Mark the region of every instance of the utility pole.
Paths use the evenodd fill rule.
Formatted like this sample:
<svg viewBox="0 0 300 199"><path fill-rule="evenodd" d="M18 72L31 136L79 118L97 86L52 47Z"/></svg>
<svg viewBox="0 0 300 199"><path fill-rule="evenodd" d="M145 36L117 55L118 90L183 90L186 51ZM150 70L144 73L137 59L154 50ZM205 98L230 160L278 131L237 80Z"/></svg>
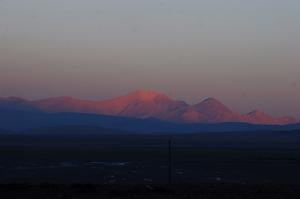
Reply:
<svg viewBox="0 0 300 199"><path fill-rule="evenodd" d="M170 186L172 183L172 172L173 168L171 167L173 167L172 162L172 140L171 137L168 141L168 182Z"/></svg>

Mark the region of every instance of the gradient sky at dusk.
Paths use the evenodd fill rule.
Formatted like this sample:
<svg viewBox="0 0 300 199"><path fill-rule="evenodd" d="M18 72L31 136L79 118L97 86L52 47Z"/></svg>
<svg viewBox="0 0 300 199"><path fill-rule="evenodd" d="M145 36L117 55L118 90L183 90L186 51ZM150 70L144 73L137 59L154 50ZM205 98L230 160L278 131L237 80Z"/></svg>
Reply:
<svg viewBox="0 0 300 199"><path fill-rule="evenodd" d="M136 89L154 89L165 93L174 98L194 103L211 96L219 99L232 108L243 113L257 108L262 109L274 115L292 115L300 119L300 0L294 0L25 0L0 0L0 96L17 96L33 99L55 96L70 96L91 99L103 99L125 94Z"/></svg>

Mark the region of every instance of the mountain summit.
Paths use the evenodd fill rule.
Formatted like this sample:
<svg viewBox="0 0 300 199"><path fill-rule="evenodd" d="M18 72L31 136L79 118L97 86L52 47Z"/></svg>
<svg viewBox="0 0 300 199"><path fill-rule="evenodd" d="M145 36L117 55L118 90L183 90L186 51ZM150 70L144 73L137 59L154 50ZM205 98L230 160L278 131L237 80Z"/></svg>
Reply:
<svg viewBox="0 0 300 199"><path fill-rule="evenodd" d="M208 122L206 123L217 122L222 122L239 121L239 117L238 114L237 114L232 111L222 103L219 101L213 98L208 98L203 101L195 105L194 106L194 107L197 111L198 112L202 114L202 122Z"/></svg>
<svg viewBox="0 0 300 199"><path fill-rule="evenodd" d="M147 118L152 117L160 119L168 119L168 115L172 112L181 107L188 106L183 102L173 100L167 96L163 94L158 92L152 91L139 90L131 93L125 96L118 97L114 99L102 101L97 104L99 112L104 114L122 116L142 118Z"/></svg>
<svg viewBox="0 0 300 199"><path fill-rule="evenodd" d="M294 118L290 117L274 118L268 114L260 110L256 110L249 112L247 115L249 120L248 121L249 123L264 124L287 124L296 123L296 121Z"/></svg>
<svg viewBox="0 0 300 199"><path fill-rule="evenodd" d="M133 100L147 101L151 101L156 99L159 98L171 99L162 93L157 92L152 90L137 90L137 91L130 93L126 96L124 96Z"/></svg>
<svg viewBox="0 0 300 199"><path fill-rule="evenodd" d="M138 90L123 96L111 99L99 101L83 100L67 97L50 98L34 101L30 101L19 98L0 98L0 109L9 109L36 110L53 113L60 112L91 113L95 114L139 118L153 118L175 122L200 123L213 123L236 122L259 124L289 124L297 122L292 117L274 118L262 111L256 110L244 115L238 113L233 111L216 99L212 98L208 98L194 105L190 105L182 101L174 100L162 93L151 90Z"/></svg>

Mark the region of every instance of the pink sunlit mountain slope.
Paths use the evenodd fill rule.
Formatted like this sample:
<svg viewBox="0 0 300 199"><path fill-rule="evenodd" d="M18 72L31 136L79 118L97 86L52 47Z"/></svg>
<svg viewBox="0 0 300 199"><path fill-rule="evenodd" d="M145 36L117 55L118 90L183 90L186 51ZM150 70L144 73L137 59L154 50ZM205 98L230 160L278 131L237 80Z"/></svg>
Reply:
<svg viewBox="0 0 300 199"><path fill-rule="evenodd" d="M296 123L296 119L289 117L275 118L261 111L256 110L244 115L238 113L233 111L217 100L212 98L209 98L195 105L190 105L182 101L174 100L164 94L155 91L143 90L130 93L127 95L108 100L99 101L83 100L67 97L50 98L36 101L29 101L17 98L0 98L0 107L11 106L20 106L24 109L25 108L49 112L67 112L88 113L139 118L155 118L168 121L192 123L212 123L235 122L240 122L256 124L287 124Z"/></svg>

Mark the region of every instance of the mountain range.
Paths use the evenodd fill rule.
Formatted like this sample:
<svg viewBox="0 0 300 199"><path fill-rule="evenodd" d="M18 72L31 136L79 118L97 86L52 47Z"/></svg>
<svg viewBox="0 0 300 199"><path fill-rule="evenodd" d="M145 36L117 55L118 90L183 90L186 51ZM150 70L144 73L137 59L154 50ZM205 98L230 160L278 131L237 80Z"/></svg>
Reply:
<svg viewBox="0 0 300 199"><path fill-rule="evenodd" d="M162 93L150 90L139 90L117 98L106 100L97 101L77 99L70 97L57 97L38 100L27 100L22 98L12 97L4 97L0 98L0 109L2 112L7 110L14 111L44 113L66 113L64 112L87 114L103 115L120 117L144 119L156 119L169 122L180 123L206 123L210 124L221 123L243 123L267 125L281 125L292 124L297 122L294 118L290 117L275 118L262 111L256 110L252 111L247 114L241 114L234 111L227 107L221 102L213 98L208 98L197 104L191 105L183 101L175 100Z"/></svg>

